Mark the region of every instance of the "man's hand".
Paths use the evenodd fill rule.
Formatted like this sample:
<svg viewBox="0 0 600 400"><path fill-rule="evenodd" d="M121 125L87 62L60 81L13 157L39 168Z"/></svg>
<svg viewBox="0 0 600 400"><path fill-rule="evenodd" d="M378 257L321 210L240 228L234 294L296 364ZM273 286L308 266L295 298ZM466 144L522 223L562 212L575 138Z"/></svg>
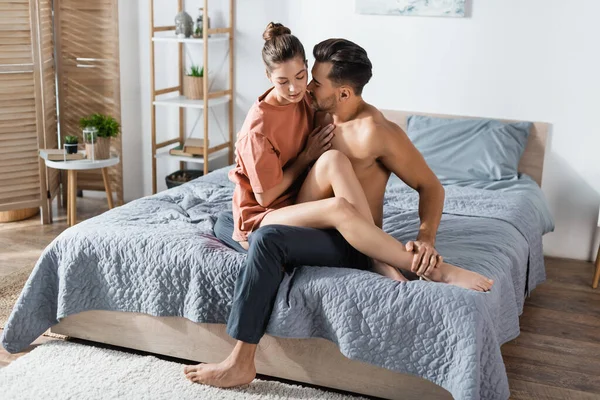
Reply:
<svg viewBox="0 0 600 400"><path fill-rule="evenodd" d="M407 242L405 246L406 250L414 253L413 260L411 267L411 271L415 273L419 276L428 275L432 269L443 262L443 258L439 254L432 244L428 242L416 240Z"/></svg>
<svg viewBox="0 0 600 400"><path fill-rule="evenodd" d="M309 136L305 147L301 154L301 155L309 165L316 160L326 151L330 149L332 143L330 143L334 136L335 125L329 124L322 128L318 126Z"/></svg>

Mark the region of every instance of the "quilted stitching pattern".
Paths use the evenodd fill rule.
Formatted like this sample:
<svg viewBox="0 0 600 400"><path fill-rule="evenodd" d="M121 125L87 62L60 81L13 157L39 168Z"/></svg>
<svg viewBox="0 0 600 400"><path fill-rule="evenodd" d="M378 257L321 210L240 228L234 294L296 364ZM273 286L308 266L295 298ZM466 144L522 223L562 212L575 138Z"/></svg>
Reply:
<svg viewBox="0 0 600 400"><path fill-rule="evenodd" d="M522 193L504 193L468 188L447 188L445 210L438 234L438 248L447 261L485 274L496 280L491 293L482 294L443 284L423 282L397 283L369 272L344 269L303 267L285 277L278 294L267 332L280 337L321 337L335 342L347 357L401 372L420 376L446 388L457 399L506 399L509 395L506 373L499 346L519 335L518 316L522 311L526 278L530 290L545 279L541 242L544 231L539 209ZM211 233L215 215L229 208L233 186L226 180L226 170L220 170L180 187L135 201L83 222L65 231L45 249L20 296L4 331L2 343L9 352L19 352L52 325L65 316L92 309L140 312L158 316L182 316L196 322L224 323L229 313L234 283L245 257L222 245ZM390 182L385 201L384 229L403 242L414 238L418 228L417 195L396 182Z"/></svg>

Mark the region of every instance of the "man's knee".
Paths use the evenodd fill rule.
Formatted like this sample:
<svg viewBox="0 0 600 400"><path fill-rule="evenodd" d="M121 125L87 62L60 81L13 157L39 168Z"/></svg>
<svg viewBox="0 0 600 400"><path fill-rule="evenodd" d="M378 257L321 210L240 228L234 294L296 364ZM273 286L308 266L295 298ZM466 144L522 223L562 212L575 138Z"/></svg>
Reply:
<svg viewBox="0 0 600 400"><path fill-rule="evenodd" d="M339 170L345 171L352 168L352 164L346 155L340 151L336 150L328 150L319 157L315 164L314 168L317 168L317 173L324 174L322 173L341 171Z"/></svg>
<svg viewBox="0 0 600 400"><path fill-rule="evenodd" d="M327 206L329 215L333 217L336 221L340 222L349 220L356 217L360 215L354 206L346 199L342 197L335 197L333 198L327 199Z"/></svg>

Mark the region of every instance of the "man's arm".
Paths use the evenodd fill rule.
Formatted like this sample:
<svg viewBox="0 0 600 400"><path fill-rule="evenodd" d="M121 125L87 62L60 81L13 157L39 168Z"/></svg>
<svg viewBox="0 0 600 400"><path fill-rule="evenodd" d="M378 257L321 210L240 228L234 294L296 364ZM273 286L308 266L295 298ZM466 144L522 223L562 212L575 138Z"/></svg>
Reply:
<svg viewBox="0 0 600 400"><path fill-rule="evenodd" d="M419 216L421 222L416 242L409 242L406 249L410 251L416 250L417 253L413 262L413 271L418 268L419 273L430 265L435 266L440 260L434 248L437 232L442 214L445 195L445 191L441 184L420 153L414 146L404 131L392 122L387 126L377 130L377 138L379 155L378 160L387 168L405 182L409 186L419 193Z"/></svg>

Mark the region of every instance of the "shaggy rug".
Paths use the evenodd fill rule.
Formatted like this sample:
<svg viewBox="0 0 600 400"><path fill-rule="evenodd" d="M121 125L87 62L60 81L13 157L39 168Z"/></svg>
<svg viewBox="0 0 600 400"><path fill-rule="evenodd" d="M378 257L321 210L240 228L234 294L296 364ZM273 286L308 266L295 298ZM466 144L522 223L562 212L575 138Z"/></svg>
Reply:
<svg viewBox="0 0 600 400"><path fill-rule="evenodd" d="M167 361L151 356L144 356L64 341L53 341L41 345L0 370L1 399L126 399L221 399L225 400L256 399L296 399L300 400L317 399L338 400L359 398L321 390L273 381L254 380L251 384L233 389L220 389L193 383L184 378L183 364Z"/></svg>

